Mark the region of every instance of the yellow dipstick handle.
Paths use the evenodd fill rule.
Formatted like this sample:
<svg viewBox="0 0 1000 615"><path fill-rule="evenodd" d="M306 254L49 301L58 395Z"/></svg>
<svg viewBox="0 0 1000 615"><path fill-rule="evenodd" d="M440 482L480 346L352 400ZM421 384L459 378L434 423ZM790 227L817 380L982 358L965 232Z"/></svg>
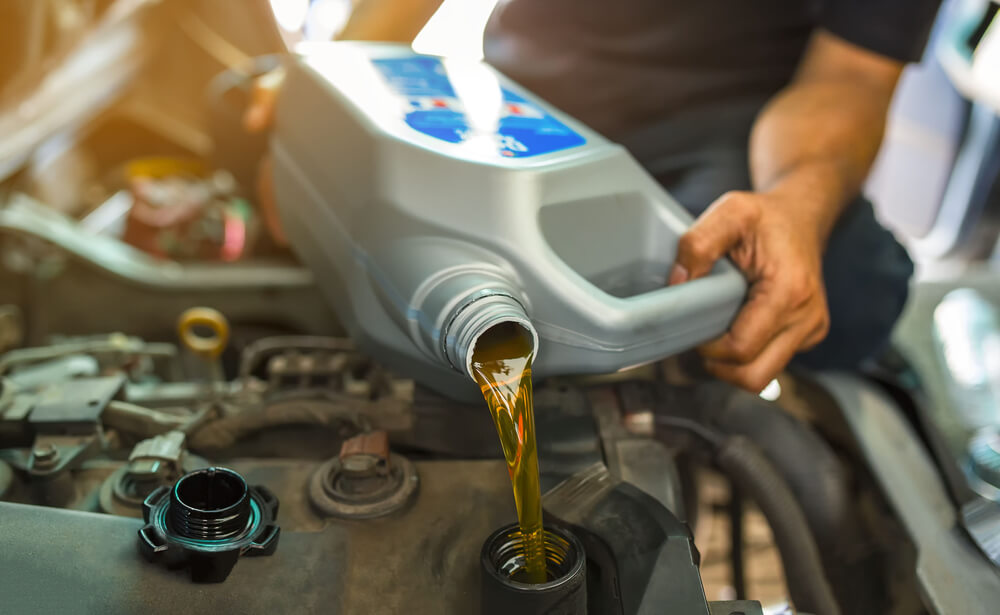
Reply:
<svg viewBox="0 0 1000 615"><path fill-rule="evenodd" d="M195 307L187 310L182 313L178 321L178 333L181 343L191 352L209 361L217 360L227 345L230 332L229 324L225 317L217 310L205 307ZM202 335L197 332L198 327L210 331L210 335Z"/></svg>

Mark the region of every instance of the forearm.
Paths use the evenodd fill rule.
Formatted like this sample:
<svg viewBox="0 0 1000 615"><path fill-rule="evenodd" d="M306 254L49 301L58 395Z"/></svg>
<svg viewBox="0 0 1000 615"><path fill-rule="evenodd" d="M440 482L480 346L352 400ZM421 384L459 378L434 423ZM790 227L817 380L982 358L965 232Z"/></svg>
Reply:
<svg viewBox="0 0 1000 615"><path fill-rule="evenodd" d="M751 174L755 190L786 197L783 201L795 203L795 211L789 213L800 218L799 223L816 232L818 241L825 242L843 207L858 194L881 144L887 111L899 70L898 65L878 58L876 76L847 69L841 70L824 61L820 70L816 65L817 55L822 60L824 49L816 50L816 42L794 81L774 98L760 114L752 132L750 143Z"/></svg>
<svg viewBox="0 0 1000 615"><path fill-rule="evenodd" d="M443 0L361 0L356 6L338 39L351 40L388 41L411 43L416 36L441 4Z"/></svg>
<svg viewBox="0 0 1000 615"><path fill-rule="evenodd" d="M358 0L348 22L337 38L341 40L355 40L411 43L430 18L440 6L443 0ZM244 128L251 133L258 133L267 130L272 123L277 93L284 79L284 69L279 68L254 80L250 103L243 117Z"/></svg>

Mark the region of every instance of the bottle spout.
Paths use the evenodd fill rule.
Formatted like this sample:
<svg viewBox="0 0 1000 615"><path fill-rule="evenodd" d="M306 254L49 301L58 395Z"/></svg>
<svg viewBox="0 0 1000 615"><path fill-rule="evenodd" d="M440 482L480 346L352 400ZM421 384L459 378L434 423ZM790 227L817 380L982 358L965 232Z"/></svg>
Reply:
<svg viewBox="0 0 1000 615"><path fill-rule="evenodd" d="M517 299L507 293L487 291L471 298L455 311L445 331L444 340L444 348L447 359L453 368L474 379L472 360L476 344L483 335L496 328L514 326L521 327L529 333L532 359L536 356L539 344L538 335L523 306Z"/></svg>

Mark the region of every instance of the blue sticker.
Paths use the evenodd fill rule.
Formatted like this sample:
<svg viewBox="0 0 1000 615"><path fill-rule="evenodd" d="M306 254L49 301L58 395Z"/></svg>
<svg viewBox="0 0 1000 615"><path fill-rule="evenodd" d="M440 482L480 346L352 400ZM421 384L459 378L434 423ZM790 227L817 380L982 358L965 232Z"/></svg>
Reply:
<svg viewBox="0 0 1000 615"><path fill-rule="evenodd" d="M462 102L457 96L443 64L439 58L428 56L414 56L405 58L377 59L372 61L393 90L402 100L406 123L416 131L448 143L461 143L467 140L471 133ZM585 144L585 138L549 114L535 103L506 88L501 88L503 106L495 135L497 154L511 158L528 157L567 149Z"/></svg>

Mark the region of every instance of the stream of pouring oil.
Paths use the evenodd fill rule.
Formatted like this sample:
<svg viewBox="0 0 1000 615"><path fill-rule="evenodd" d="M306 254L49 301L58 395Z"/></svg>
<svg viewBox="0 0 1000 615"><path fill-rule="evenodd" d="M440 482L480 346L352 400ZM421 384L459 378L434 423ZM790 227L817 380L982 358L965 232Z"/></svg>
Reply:
<svg viewBox="0 0 1000 615"><path fill-rule="evenodd" d="M547 579L538 462L532 398L531 364L532 340L529 332L519 325L509 323L492 328L478 339L473 354L472 365L475 376L493 417L504 452L512 485L524 550L525 566L512 577L516 580L531 583L544 583Z"/></svg>

